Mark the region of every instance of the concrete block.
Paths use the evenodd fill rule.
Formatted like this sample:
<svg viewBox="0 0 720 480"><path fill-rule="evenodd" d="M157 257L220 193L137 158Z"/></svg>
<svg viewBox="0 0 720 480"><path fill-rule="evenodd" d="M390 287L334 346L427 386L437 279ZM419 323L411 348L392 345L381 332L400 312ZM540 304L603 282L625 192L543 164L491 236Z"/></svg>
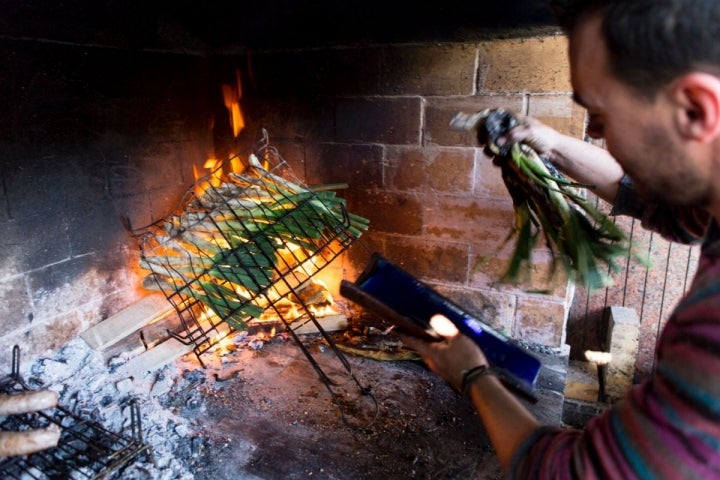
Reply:
<svg viewBox="0 0 720 480"><path fill-rule="evenodd" d="M607 367L606 393L611 401L621 398L632 387L639 342L640 321L635 309L617 306L611 306L609 320L610 324L608 341L609 351L613 357Z"/></svg>
<svg viewBox="0 0 720 480"><path fill-rule="evenodd" d="M484 92L494 92L501 93L523 91L551 93L571 91L567 52L567 39L563 36L549 36L540 38L492 40L480 44L479 62L480 68L479 91Z"/></svg>

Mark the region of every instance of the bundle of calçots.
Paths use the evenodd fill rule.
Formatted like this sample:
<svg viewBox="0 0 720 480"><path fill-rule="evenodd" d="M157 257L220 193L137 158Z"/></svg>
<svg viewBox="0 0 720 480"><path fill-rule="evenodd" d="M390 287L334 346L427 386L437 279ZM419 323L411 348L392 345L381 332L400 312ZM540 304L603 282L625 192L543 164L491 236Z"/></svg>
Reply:
<svg viewBox="0 0 720 480"><path fill-rule="evenodd" d="M322 251L336 241L346 244L360 237L370 222L365 218L348 212L345 208L345 200L337 196L334 190L346 188L346 184L332 184L307 187L277 175L264 168L255 155L250 154L250 165L241 173L227 173L185 205L181 212L170 216L146 235L146 242L151 247L145 248L139 266L152 272L144 284L147 288L158 288L168 294L178 293L199 301L237 330L246 330L249 317L259 318L268 306L268 295L287 293L285 287L273 288L280 276L290 273L299 279L315 272L308 270L322 259ZM300 264L317 253L319 257L307 268Z"/></svg>
<svg viewBox="0 0 720 480"><path fill-rule="evenodd" d="M485 152L493 157L493 163L500 168L503 180L513 201L514 213L514 225L507 240L516 237L515 249L502 280L515 284L522 278L522 274L529 271L532 252L541 233L553 255L553 268L559 263L569 275L589 290L593 290L612 285L611 275L622 267L620 262L631 256L631 243L629 237L606 215L584 196L583 189L591 186L576 183L563 176L556 168L525 143L514 143L498 146L496 141L519 123L516 117L502 109L488 109L474 114L459 113L451 120L451 127L460 130L476 130L480 144L485 146ZM637 259L645 263L640 257L633 255Z"/></svg>

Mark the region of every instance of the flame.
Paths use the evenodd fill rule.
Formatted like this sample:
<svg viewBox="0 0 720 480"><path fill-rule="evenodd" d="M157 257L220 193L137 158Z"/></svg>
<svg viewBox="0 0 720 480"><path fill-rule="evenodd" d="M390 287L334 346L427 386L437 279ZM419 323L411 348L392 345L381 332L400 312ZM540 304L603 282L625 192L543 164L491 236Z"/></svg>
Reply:
<svg viewBox="0 0 720 480"><path fill-rule="evenodd" d="M193 189L198 197L202 197L210 186L210 182L201 182L198 180L206 174L203 171L199 170L197 166L193 165L193 176L195 180L195 185Z"/></svg>
<svg viewBox="0 0 720 480"><path fill-rule="evenodd" d="M338 309L334 305L333 296L325 283L317 279L315 283L321 283L326 289L325 294L318 292L319 300L313 297L296 303L287 299L311 276L313 280L325 264L325 259L319 257L300 245L288 242L285 247L277 249L279 268L287 272L285 282L277 282L260 296L241 286L228 282L228 286L232 286L240 300L248 300L265 311L259 321L268 320L278 320L278 315L290 323L304 317L309 322L308 313L316 318L339 314ZM241 174L254 165L269 170L272 158L270 151L265 151L263 156L252 154L247 158L236 156L221 161L210 154L202 166L193 166L193 173L195 180L194 191L200 199L217 188L223 186L223 180L231 173ZM220 91L233 136L236 139L246 126L241 104L243 88L240 70L236 68L234 81L221 84ZM216 243L223 249L231 248L226 239L211 234L203 236L203 240ZM202 323L217 324L219 317L211 308L205 308ZM218 351L226 351L229 340L223 339L218 346ZM223 111L213 118L213 123L221 120ZM269 336L274 337L276 333L274 329ZM330 283L339 285L339 281L331 281ZM268 332L259 335L268 336Z"/></svg>
<svg viewBox="0 0 720 480"><path fill-rule="evenodd" d="M198 319L199 323L203 324L208 323L216 323L220 317L210 308L202 304L202 311Z"/></svg>
<svg viewBox="0 0 720 480"><path fill-rule="evenodd" d="M299 245L291 242L287 241L284 247L277 249L277 252L281 261L287 266L292 268L300 264L306 260L308 256L307 252Z"/></svg>
<svg viewBox="0 0 720 480"><path fill-rule="evenodd" d="M240 103L242 96L242 85L240 73L238 69L235 70L235 82L231 84L221 84L221 89L224 106L228 110L229 118L229 122L233 132L233 137L237 138L239 134L245 127L245 122ZM193 175L196 182L195 191L198 196L202 196L211 186L216 187L222 185L222 179L224 174L221 161L213 157L209 157L203 166L204 171L193 165ZM232 173L241 173L246 169L239 157L232 157L227 166ZM209 170L210 176L207 182L199 182L199 180L207 174Z"/></svg>
<svg viewBox="0 0 720 480"><path fill-rule="evenodd" d="M232 173L242 173L245 169L245 167L242 162L238 156L237 156L230 158L230 169Z"/></svg>
<svg viewBox="0 0 720 480"><path fill-rule="evenodd" d="M330 303L322 306L316 305L309 305L308 310L316 317L321 317L333 315L339 313L334 307L334 303Z"/></svg>
<svg viewBox="0 0 720 480"><path fill-rule="evenodd" d="M273 326L268 333L267 333L260 331L256 336L257 339L261 340L270 339L274 338L277 333L276 328L277 327Z"/></svg>
<svg viewBox="0 0 720 480"><path fill-rule="evenodd" d="M242 84L239 70L236 69L236 80L235 84L223 84L221 87L225 106L228 110L230 124L233 130L233 134L236 139L245 126L245 123L242 111L240 107L240 100L242 97Z"/></svg>
<svg viewBox="0 0 720 480"><path fill-rule="evenodd" d="M225 336L219 340L217 344L213 348L213 352L221 357L230 353L234 350L234 344L231 336Z"/></svg>
<svg viewBox="0 0 720 480"><path fill-rule="evenodd" d="M214 187L218 187L222 184L223 172L222 165L220 161L214 158L208 158L203 166L203 167L211 172L211 175L209 179L209 183Z"/></svg>
<svg viewBox="0 0 720 480"><path fill-rule="evenodd" d="M196 181L195 183L194 190L198 197L202 197L209 188L219 186L221 183L220 177L221 173L221 169L212 173L208 180L200 181L201 178L207 175L207 173L198 169L194 164L193 167L193 174ZM209 168L208 165L214 165L218 163L214 158L210 158L204 164L203 168Z"/></svg>
<svg viewBox="0 0 720 480"><path fill-rule="evenodd" d="M321 286L322 287L327 290L329 290L328 283L324 280L318 276L319 277L313 277L313 283L314 283Z"/></svg>

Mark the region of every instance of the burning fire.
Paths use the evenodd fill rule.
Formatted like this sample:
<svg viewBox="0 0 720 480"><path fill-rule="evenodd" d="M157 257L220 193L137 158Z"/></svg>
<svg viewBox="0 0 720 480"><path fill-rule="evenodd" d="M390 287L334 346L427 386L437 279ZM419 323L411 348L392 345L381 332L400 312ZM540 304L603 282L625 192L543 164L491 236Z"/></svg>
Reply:
<svg viewBox="0 0 720 480"><path fill-rule="evenodd" d="M237 138L239 134L245 127L245 121L240 102L242 98L242 85L240 72L236 68L235 75L235 82L232 84L221 84L221 90L224 103L229 115L229 121L233 134L233 138ZM194 179L197 181L208 172L210 172L210 177L207 184L197 186L196 193L201 196L209 185L216 187L221 185L224 174L222 166L222 161L213 157L211 157L206 160L202 171L193 165ZM239 157L234 157L228 162L230 173L241 173L246 169Z"/></svg>
<svg viewBox="0 0 720 480"><path fill-rule="evenodd" d="M230 124L233 130L234 138L236 138L245 127L245 123L241 108L240 107L240 100L242 97L242 85L240 72L236 68L236 80L234 84L224 84L221 86L225 106L229 113Z"/></svg>
<svg viewBox="0 0 720 480"><path fill-rule="evenodd" d="M266 308L261 318L252 320L249 324L254 339L262 342L274 338L280 330L284 329L283 319L288 324L292 324L293 329L303 327L310 322L310 315L318 319L341 315L335 305L332 294L323 280L311 278L308 283L298 290L297 294L291 293L281 298L269 301L273 306ZM237 349L232 336L226 336L219 340L213 348L215 354L221 356L229 354ZM217 324L217 316L211 309L206 308L202 317L206 320L211 319Z"/></svg>
<svg viewBox="0 0 720 480"><path fill-rule="evenodd" d="M320 279L310 278L300 287L280 297L278 291L269 292L270 301L273 308L267 308L264 314L260 321L277 320L279 315L289 323L301 318L307 311L316 317L320 317L337 314L333 297L326 283Z"/></svg>
<svg viewBox="0 0 720 480"><path fill-rule="evenodd" d="M279 327L297 321L293 330L321 317L345 317L336 311L332 295L326 284L315 277L346 245L348 241L367 229L368 220L345 211L343 199L335 196L334 189L345 188L344 184L326 185L310 188L295 179L287 178L288 169L274 169L282 160L275 149L268 145L245 156L238 155L222 160L210 156L201 167L194 167L195 182L182 210L174 212L148 234L141 266L151 272L152 286L165 292L179 293L189 309L202 304L202 322L215 326L223 322L236 330L247 330L250 322L274 321ZM235 139L243 129L245 124L240 104L243 89L237 70L234 84L220 86ZM264 331L274 337L275 330ZM203 332L214 330L201 328Z"/></svg>

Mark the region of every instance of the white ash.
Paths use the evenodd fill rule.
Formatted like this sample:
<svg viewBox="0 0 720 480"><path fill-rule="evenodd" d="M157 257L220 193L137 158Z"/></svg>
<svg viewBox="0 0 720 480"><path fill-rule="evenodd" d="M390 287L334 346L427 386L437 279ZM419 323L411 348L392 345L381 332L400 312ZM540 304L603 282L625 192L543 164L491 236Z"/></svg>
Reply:
<svg viewBox="0 0 720 480"><path fill-rule="evenodd" d="M21 357L21 375L31 388L49 388L59 393L59 404L81 418L95 422L110 431L131 439L131 400L136 400L139 410L144 444L151 447L153 456L139 454L130 465L112 477L127 480L189 480L194 478L192 460L203 447L201 438L193 436L194 426L185 419L174 414L173 409L163 405L163 401L174 386L187 380L178 374L177 369L171 364L155 372L149 372L142 378L122 378L115 371L130 358L115 358L106 363L101 353L93 350L79 337L68 343L58 351L35 360L29 368L30 376L22 372L29 370L22 365L27 360Z"/></svg>

